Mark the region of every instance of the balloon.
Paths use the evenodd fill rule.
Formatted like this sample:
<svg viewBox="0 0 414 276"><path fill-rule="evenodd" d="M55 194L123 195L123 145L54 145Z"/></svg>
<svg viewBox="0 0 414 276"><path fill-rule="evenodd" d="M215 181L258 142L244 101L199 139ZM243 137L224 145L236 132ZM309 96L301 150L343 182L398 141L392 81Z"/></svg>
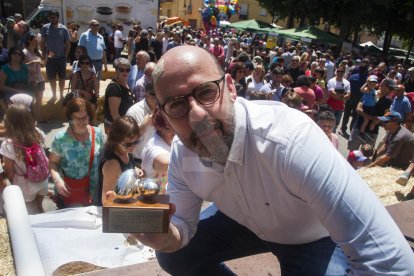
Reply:
<svg viewBox="0 0 414 276"><path fill-rule="evenodd" d="M234 6L230 5L228 6L229 14L232 15L236 12L235 11Z"/></svg>
<svg viewBox="0 0 414 276"><path fill-rule="evenodd" d="M218 7L219 11L219 13L226 13L227 11L227 6L223 5L219 5Z"/></svg>

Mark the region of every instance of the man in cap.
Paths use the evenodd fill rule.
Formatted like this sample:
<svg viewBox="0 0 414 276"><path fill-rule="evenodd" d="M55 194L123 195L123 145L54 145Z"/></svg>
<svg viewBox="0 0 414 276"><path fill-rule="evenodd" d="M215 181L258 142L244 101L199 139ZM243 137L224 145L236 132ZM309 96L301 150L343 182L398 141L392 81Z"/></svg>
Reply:
<svg viewBox="0 0 414 276"><path fill-rule="evenodd" d="M19 13L15 13L14 16L16 23L14 27L14 28L16 32L19 36L22 36L25 30L27 24L23 19L21 14Z"/></svg>
<svg viewBox="0 0 414 276"><path fill-rule="evenodd" d="M370 136L367 136L368 139L364 140L360 135L360 128L363 123L365 118L372 121L376 121L378 119L375 117L384 115L391 105L392 101L389 96L395 91L396 87L395 83L391 78L386 78L381 82L379 91L378 92L378 99L375 104L376 116L370 115L364 112L362 102L358 103L356 110L358 116L355 123L348 141L348 150L354 150L358 149L361 145L366 143L370 144L374 147L377 138L379 129L379 125L377 123L374 129L370 132Z"/></svg>
<svg viewBox="0 0 414 276"><path fill-rule="evenodd" d="M384 139L385 143L379 146L376 150L376 159L368 167L381 166L392 166L397 168L404 169L413 161L414 153L414 135L408 130L405 127L401 126L402 120L401 114L395 111L391 111L382 116L378 117L378 119L381 123L381 125L387 133Z"/></svg>
<svg viewBox="0 0 414 276"><path fill-rule="evenodd" d="M168 177L168 189L171 205L171 220L167 233L132 234L143 243L155 249L159 264L170 275L235 275L222 263L227 260L267 252L277 255L283 275L356 275L389 273L414 275L414 256L407 242L383 205L342 156L332 147L322 146L330 141L308 116L277 102L254 103L238 97L231 75L225 73L212 55L200 47L182 46L170 50L162 57L153 73L153 78L158 106L163 117L177 135L172 143ZM219 210L213 215L199 222L200 211L203 200L213 201Z"/></svg>

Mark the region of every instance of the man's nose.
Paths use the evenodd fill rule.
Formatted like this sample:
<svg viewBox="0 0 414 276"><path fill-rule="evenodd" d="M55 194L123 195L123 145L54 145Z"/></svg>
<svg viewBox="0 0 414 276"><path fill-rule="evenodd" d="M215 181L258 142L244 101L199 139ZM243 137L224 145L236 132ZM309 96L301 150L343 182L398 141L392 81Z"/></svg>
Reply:
<svg viewBox="0 0 414 276"><path fill-rule="evenodd" d="M203 121L206 116L207 116L207 112L202 104L199 103L193 96L189 96L187 100L188 100L189 110L189 118L190 122L193 121L200 122L198 121Z"/></svg>

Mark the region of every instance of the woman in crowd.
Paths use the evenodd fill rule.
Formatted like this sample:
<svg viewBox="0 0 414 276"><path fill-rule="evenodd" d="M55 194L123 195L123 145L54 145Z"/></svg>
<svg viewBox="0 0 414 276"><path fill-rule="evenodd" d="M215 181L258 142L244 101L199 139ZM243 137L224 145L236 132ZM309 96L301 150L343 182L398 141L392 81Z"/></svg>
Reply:
<svg viewBox="0 0 414 276"><path fill-rule="evenodd" d="M78 64L80 56L84 55L88 55L88 51L87 51L86 47L82 46L77 46L74 54L75 58L75 59L72 65L72 74L80 70L80 65ZM95 68L92 66L90 69L92 72L96 74Z"/></svg>
<svg viewBox="0 0 414 276"><path fill-rule="evenodd" d="M1 145L0 153L3 157L5 174L12 184L17 185L21 188L26 205L29 212L34 214L43 212L42 202L44 197L48 191L48 179L47 177L42 181L36 183L26 179L27 170L25 158L25 151L24 147L30 147L34 144L38 144L44 153L44 143L45 139L42 131L35 127L35 121L28 107L23 104L11 104L6 113L5 124L7 138Z"/></svg>
<svg viewBox="0 0 414 276"><path fill-rule="evenodd" d="M15 94L25 93L29 93L28 88L28 81L29 75L28 66L24 62L25 57L23 52L21 48L17 47L13 47L9 50L8 59L8 63L1 68L0 75L0 91L2 91L3 98L7 104L11 96Z"/></svg>
<svg viewBox="0 0 414 276"><path fill-rule="evenodd" d="M42 103L43 93L45 89L45 80L41 71L41 67L44 66L44 62L42 59L42 55L39 49L39 39L36 34L30 33L27 38L25 49L22 51L25 55L25 62L28 67L28 71L29 75L28 79L31 90L34 92L35 102L35 107L34 114L38 120Z"/></svg>
<svg viewBox="0 0 414 276"><path fill-rule="evenodd" d="M129 72L131 71L131 65L127 58L119 58L114 61L114 66L116 70L116 76L112 81L107 87L105 93L104 113L105 117L104 124L106 134L112 122L118 118L126 114L127 110L134 104L134 96L127 84Z"/></svg>
<svg viewBox="0 0 414 276"><path fill-rule="evenodd" d="M262 65L256 65L254 70L251 76L247 78L247 82L246 99L250 99L251 95L258 96L258 93L263 86L267 83L264 79L265 75L265 70Z"/></svg>
<svg viewBox="0 0 414 276"><path fill-rule="evenodd" d="M318 126L322 129L337 150L339 146L338 143L338 136L334 133L333 132L333 128L334 130L336 120L334 115L332 111L321 111L317 116L317 122Z"/></svg>
<svg viewBox="0 0 414 276"><path fill-rule="evenodd" d="M160 186L160 191L165 192L167 181L167 174L169 162L171 147L171 143L175 134L173 130L169 127L164 119L160 113L156 111L153 116L153 124L156 129L154 135L148 142L145 146L142 153L142 168L144 172L145 177L150 178L154 178Z"/></svg>
<svg viewBox="0 0 414 276"><path fill-rule="evenodd" d="M98 193L98 168L101 152L104 142L104 136L101 130L97 127L89 126L94 118L94 112L89 102L82 98L76 98L69 101L66 110L66 117L69 122L68 128L60 131L56 134L52 142L49 157L49 166L51 174L58 196L57 204L61 208L73 206L86 206L92 203L96 204L99 200Z"/></svg>
<svg viewBox="0 0 414 276"><path fill-rule="evenodd" d="M81 97L85 99L91 103L94 109L97 102L97 98L99 97L99 87L98 89L99 84L95 74L92 70L91 72L92 64L89 55L80 55L78 62L78 67L81 69L72 74L71 81L71 85L72 91L74 91L76 95L75 96Z"/></svg>
<svg viewBox="0 0 414 276"><path fill-rule="evenodd" d="M121 173L129 169L136 169L138 176L143 177L143 172L137 168L136 168L132 154L135 146L139 143L140 131L137 122L130 116L122 116L114 121L109 129L107 139L99 166L99 193L102 200L104 201L108 192L113 191L116 182Z"/></svg>
<svg viewBox="0 0 414 276"><path fill-rule="evenodd" d="M292 86L294 82L292 78L289 74L284 74L286 75L283 75L281 83L286 89L288 89L292 88Z"/></svg>
<svg viewBox="0 0 414 276"><path fill-rule="evenodd" d="M234 82L237 93L237 96L244 97L246 96L246 87L241 84L240 82L245 76L245 74L246 66L244 62L236 62L230 65L230 73L232 78Z"/></svg>

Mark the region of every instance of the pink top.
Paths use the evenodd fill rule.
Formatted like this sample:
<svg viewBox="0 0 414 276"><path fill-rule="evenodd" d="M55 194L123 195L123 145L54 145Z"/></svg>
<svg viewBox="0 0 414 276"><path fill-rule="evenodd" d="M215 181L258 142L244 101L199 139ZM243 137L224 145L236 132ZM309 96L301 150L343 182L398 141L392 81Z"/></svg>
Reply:
<svg viewBox="0 0 414 276"><path fill-rule="evenodd" d="M311 109L313 109L315 102L315 95L314 91L310 88L306 87L295 87L294 90L302 99L306 101L307 102L303 104L305 104Z"/></svg>

